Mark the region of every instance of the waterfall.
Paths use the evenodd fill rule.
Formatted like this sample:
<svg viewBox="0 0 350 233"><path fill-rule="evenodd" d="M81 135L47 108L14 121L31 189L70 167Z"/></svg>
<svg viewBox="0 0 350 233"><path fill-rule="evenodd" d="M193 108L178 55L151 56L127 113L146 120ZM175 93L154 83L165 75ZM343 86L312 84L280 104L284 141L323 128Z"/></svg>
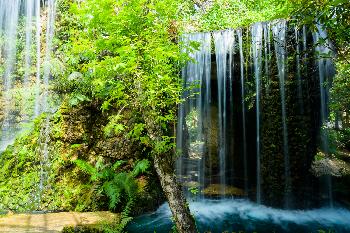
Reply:
<svg viewBox="0 0 350 233"><path fill-rule="evenodd" d="M323 29L321 25L317 24L317 31L313 33L313 36L317 61L316 60L319 76L320 99L320 103L321 129L321 149L327 156L329 153L329 137L327 128L329 113L328 107L329 89L329 85L330 79L334 74L334 65L331 58L332 55L331 44L327 37L327 33ZM327 193L329 201L329 205L333 208L333 203L332 182L331 178L328 174L325 178L326 179Z"/></svg>
<svg viewBox="0 0 350 233"><path fill-rule="evenodd" d="M240 76L241 90L242 120L242 127L243 153L243 159L244 179L244 187L245 193L247 196L248 192L248 166L247 149L247 145L246 140L247 142L246 121L246 117L245 96L245 92L244 71L244 61L243 48L242 35L242 31L240 28L237 32L239 45L240 63L240 70L241 74Z"/></svg>
<svg viewBox="0 0 350 233"><path fill-rule="evenodd" d="M1 129L0 140L0 152L13 142L19 132L26 129L25 122L37 116L43 112L49 112L49 93L50 61L52 50L52 39L54 34L55 8L55 0L49 0L45 1L37 0L29 0L25 1L17 0L0 0L0 22L1 34L3 37L1 47L5 54L1 54L3 61L2 88L2 112L0 116ZM44 64L41 64L41 39L43 35L41 28L41 17L46 17L47 22L45 35L46 41ZM17 45L21 43L21 34L18 33L20 29L22 18L24 23L23 27L24 31L23 45ZM41 15L41 10L43 6L47 11L47 15ZM36 56L31 56L33 48L36 48ZM31 77L36 76L35 86L33 85ZM23 53L23 65L18 61ZM43 77L41 77L41 67L44 71ZM35 74L32 72L34 66L36 69ZM41 84L44 90L40 91ZM16 103L21 99L21 104ZM40 4L45 3L45 6ZM23 70L23 75L20 71Z"/></svg>
<svg viewBox="0 0 350 233"><path fill-rule="evenodd" d="M188 46L184 46L184 52L189 52L192 59L181 71L184 85L183 102L179 107L177 131L177 147L181 153L177 163L177 175L185 187L198 187L201 198L209 197L246 196L258 203L287 208L302 208L310 203L321 202L323 198L315 187L310 187L310 183L317 183L318 179L310 173L311 163L320 147L316 141L321 137L321 148L326 154L328 149L327 132L328 108L328 86L334 73L333 66L330 59L321 55L330 53L330 49L316 42L325 40L326 33L319 29L314 35L315 52L307 48L307 33L311 31L305 26L297 28L291 25L287 27L287 21L279 20L274 22L256 23L247 29L226 30L207 33L184 34L183 43L199 42L198 50L189 50ZM332 183L329 176L327 180L327 196L332 204ZM317 73L314 72L314 64L308 60L317 58ZM216 49L211 51L211 35ZM211 62L211 52L215 52L215 62ZM322 125L312 124L320 119ZM320 109L316 108L318 102L320 102Z"/></svg>
<svg viewBox="0 0 350 233"><path fill-rule="evenodd" d="M290 201L291 184L290 169L290 164L288 142L287 116L286 107L285 87L286 71L286 29L286 21L282 20L274 24L272 28L273 32L275 46L275 50L277 63L278 72L280 87L281 102L282 110L282 115L283 137L283 147L284 161L285 191L285 207L289 209Z"/></svg>
<svg viewBox="0 0 350 233"><path fill-rule="evenodd" d="M3 18L5 19L4 26L4 34L5 40L4 47L5 55L4 53L5 60L4 83L4 88L5 92L9 91L12 86L12 73L15 65L16 59L16 53L17 49L16 44L12 42L16 41L17 32L17 28L19 15L20 5L20 0L14 0L12 1L4 1L3 4L4 10L4 14Z"/></svg>
<svg viewBox="0 0 350 233"><path fill-rule="evenodd" d="M261 203L261 171L260 138L260 100L261 90L260 92L261 84L261 79L262 57L262 46L263 28L262 23L258 23L253 25L251 29L252 41L252 52L254 68L255 83L256 89L256 140L257 174L257 203Z"/></svg>
<svg viewBox="0 0 350 233"><path fill-rule="evenodd" d="M21 122L28 122L30 119L31 111L32 111L30 102L32 93L31 91L27 91L24 89L31 89L31 68L32 58L31 54L33 45L32 41L33 33L33 17L36 17L35 13L35 4L34 0L27 0L24 14L25 18L25 32L24 63L24 74L22 88L22 101L21 118Z"/></svg>
<svg viewBox="0 0 350 233"><path fill-rule="evenodd" d="M33 19L34 7L34 1L32 0L27 0L26 5L26 12L25 37L25 63L24 70L25 68L24 79L24 86L28 88L29 77L30 73L31 59L32 36Z"/></svg>
<svg viewBox="0 0 350 233"><path fill-rule="evenodd" d="M20 5L20 0L16 0L8 1L3 0L0 7L2 15L1 18L1 23L3 26L2 31L3 29L4 43L3 47L4 53L4 61L3 88L3 118L1 130L0 152L4 150L13 140L13 134L15 134L16 128L12 127L14 119L11 113L13 110L12 103L13 93L11 93L13 75L13 71L15 67L16 59L16 52L17 50L15 40L16 42L17 31L17 27L19 15Z"/></svg>
<svg viewBox="0 0 350 233"><path fill-rule="evenodd" d="M204 76L205 84L202 88L204 96L202 94L201 98L203 98L203 109L202 116L205 120L206 121L202 124L206 124L207 132L210 130L211 126L211 111L210 107L211 103L211 37L210 33L206 33L204 37L203 47L202 48L204 51L204 61L205 65ZM204 155L203 159L202 166L202 171L201 175L202 175L200 183L203 188L205 184L205 183L211 184L212 182L210 177L206 183L206 174L208 173L207 169L206 169L208 161L211 158L206 159ZM207 151L210 153L210 150ZM209 169L210 171L210 166Z"/></svg>
<svg viewBox="0 0 350 233"><path fill-rule="evenodd" d="M52 42L54 34L55 12L56 14L56 4L55 0L48 0L47 9L47 15L46 36L46 44L45 55L44 64L43 83L44 87L43 96L43 112L48 112L50 111L49 107L48 98L49 89L48 91L49 84L50 72L51 72L50 67L52 48Z"/></svg>
<svg viewBox="0 0 350 233"><path fill-rule="evenodd" d="M300 35L299 30L297 27L294 29L295 33L295 38L297 47L296 48L296 64L297 74L297 78L298 92L297 90L298 98L298 103L300 107L300 114L303 114L304 112L303 99L302 87L301 72L301 67L300 56L301 52L300 47ZM302 44L306 43L306 35L305 37L304 34L304 29L303 32L303 40L305 39ZM303 52L305 53L305 48ZM303 28L305 28L304 26Z"/></svg>
<svg viewBox="0 0 350 233"><path fill-rule="evenodd" d="M197 34L186 35L181 39L185 45L185 50L189 52L193 61L188 63L186 67L183 68L182 73L184 80L183 84L185 91L183 97L186 101L179 106L179 119L177 127L177 146L183 150L179 153L183 155L177 160L177 172L181 181L188 184L189 188L198 188L204 184L205 163L205 159L203 156L203 147L204 143L203 132L204 117L209 118L210 111L209 107L210 101L210 85L211 41L211 37L210 33L199 33ZM199 49L193 51L193 48L189 48L190 44L189 42L195 42L199 44Z"/></svg>
<svg viewBox="0 0 350 233"><path fill-rule="evenodd" d="M54 34L54 28L56 9L56 4L55 0L48 0L47 11L46 39L46 45L44 63L43 84L44 88L43 93L42 108L42 112L45 112L47 114L41 133L44 137L44 141L42 143L42 148L40 148L40 153L42 157L40 166L41 168L40 172L40 176L39 195L43 192L46 183L49 176L48 174L50 170L49 147L49 143L50 137L49 135L51 131L50 124L50 119L51 115L54 111L49 102L49 81L51 73L51 67L50 67L52 48L52 42Z"/></svg>
<svg viewBox="0 0 350 233"><path fill-rule="evenodd" d="M265 57L264 59L265 65L266 89L266 94L269 94L270 88L270 80L269 78L270 74L269 69L270 62L269 56L271 52L271 46L270 37L271 25L270 23L267 23L263 24L263 33L264 49Z"/></svg>
<svg viewBox="0 0 350 233"><path fill-rule="evenodd" d="M41 199L43 193L49 177L50 168L49 149L48 144L49 146L50 137L49 135L51 130L50 127L50 116L46 117L46 118L42 128L40 132L40 136L38 140L39 141L39 145L37 153L39 154L40 158L40 177L38 190L36 194L37 195L36 200L37 198L37 208L40 209Z"/></svg>
<svg viewBox="0 0 350 233"><path fill-rule="evenodd" d="M36 30L36 75L35 90L36 88L35 94L34 113L34 117L38 116L40 113L39 103L40 87L40 78L41 72L40 74L41 62L41 19L40 15L41 11L41 7L40 6L41 0L36 0L36 4L35 8L36 12L36 20L35 22Z"/></svg>
<svg viewBox="0 0 350 233"><path fill-rule="evenodd" d="M219 142L219 146L218 150L219 156L219 174L222 194L225 195L226 180L226 176L227 144L226 145L227 138L227 111L228 113L227 96L229 101L232 100L232 93L231 88L232 82L231 80L232 52L234 44L234 30L226 30L228 31L216 32L213 34L214 38L216 57L217 69L218 91L218 102L219 136L218 138ZM229 55L229 60L227 60L227 55ZM229 70L229 75L227 75L227 70ZM227 90L230 92L227 95ZM229 88L226 86L229 85Z"/></svg>
<svg viewBox="0 0 350 233"><path fill-rule="evenodd" d="M0 0L0 25L3 41L1 50L5 53L0 55L4 61L2 65L4 70L2 85L2 102L3 106L2 111L2 121L0 114L1 131L0 152L4 151L8 145L12 144L18 133L26 129L25 123L45 112L47 115L40 131L39 146L36 152L40 159L40 179L38 185L37 200L39 209L40 205L41 195L47 182L50 164L49 153L50 114L53 110L49 101L50 97L49 90L50 68L54 31L56 4L55 0L42 1L40 0L29 0L25 1L17 0ZM24 39L18 32L22 29L21 21L24 21ZM46 28L42 32L41 23L45 19L47 23ZM45 36L45 49L42 51L41 44L41 40ZM42 65L41 58L43 51L45 52L44 61ZM31 56L35 48L37 56ZM31 78L35 76L35 84ZM42 10L48 14L41 14ZM21 43L23 38L23 45L17 45ZM43 77L41 74L41 69L43 69ZM19 64L21 60L23 60L23 64Z"/></svg>

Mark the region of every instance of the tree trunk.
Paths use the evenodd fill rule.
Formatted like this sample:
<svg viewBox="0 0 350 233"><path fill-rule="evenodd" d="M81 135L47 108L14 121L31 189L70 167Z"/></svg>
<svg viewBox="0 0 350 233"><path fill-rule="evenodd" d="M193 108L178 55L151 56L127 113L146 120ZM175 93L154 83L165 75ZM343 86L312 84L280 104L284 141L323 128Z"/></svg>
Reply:
<svg viewBox="0 0 350 233"><path fill-rule="evenodd" d="M187 203L183 193L181 187L177 181L176 177L174 173L173 158L170 151L166 152L157 152L153 154L154 164L155 168L161 184L163 190L168 201L169 206L171 210L175 224L179 233L196 233L198 232L196 228L195 221L193 217L190 212L189 207ZM157 115L151 112L147 112L144 118L147 126L148 134L152 140L156 143L161 142L162 138L163 132L160 125L155 120Z"/></svg>
<svg viewBox="0 0 350 233"><path fill-rule="evenodd" d="M154 165L159 178L161 183L162 188L165 194L169 204L177 229L179 233L196 233L197 231L194 219L190 212L189 208L180 186L177 182L176 177L173 170L171 161L172 159L165 155L160 154L154 156Z"/></svg>

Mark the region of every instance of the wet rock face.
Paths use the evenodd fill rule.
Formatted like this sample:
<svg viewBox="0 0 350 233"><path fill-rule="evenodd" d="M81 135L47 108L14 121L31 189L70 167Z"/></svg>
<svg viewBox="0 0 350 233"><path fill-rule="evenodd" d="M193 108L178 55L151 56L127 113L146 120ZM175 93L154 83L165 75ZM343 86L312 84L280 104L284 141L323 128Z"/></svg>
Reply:
<svg viewBox="0 0 350 233"><path fill-rule="evenodd" d="M208 186L201 192L207 197L219 197L223 196L240 197L244 196L244 190L241 189L233 186L227 186L220 184L212 184Z"/></svg>
<svg viewBox="0 0 350 233"><path fill-rule="evenodd" d="M80 149L84 149L83 154L99 155L105 157L119 159L123 159L140 158L142 149L137 141L127 137L125 134L108 136L104 136L104 128L108 121L108 115L104 115L100 110L96 109L92 106L83 106L73 109L66 107L61 107L61 115L59 121L60 126L57 140L61 140L70 144L80 144L85 145ZM125 113L125 123L128 127L132 127L132 119L127 119L132 117L132 113Z"/></svg>
<svg viewBox="0 0 350 233"><path fill-rule="evenodd" d="M130 137L124 132L117 135L106 135L104 131L105 127L109 123L109 118L112 113L103 113L93 104L71 108L63 104L60 109L58 114L52 121L51 146L60 145L60 152L62 157L72 160L81 159L89 162L93 164L97 161L97 159L102 157L105 163L113 163L119 160L123 160L127 162L123 169L127 171L136 160L140 160L147 157L147 148L145 148L136 140ZM140 189L140 194L135 207L135 214L140 214L154 209L161 204L164 200L163 192L160 186L158 178L152 168L148 174L137 179L137 182ZM137 122L136 115L127 110L123 112L123 118L121 121L126 127L131 128ZM69 172L69 168L64 167L60 168L62 173ZM85 179L77 178L79 183L83 183Z"/></svg>
<svg viewBox="0 0 350 233"><path fill-rule="evenodd" d="M88 142L90 138L87 136L91 133L89 125L92 115L88 108L81 107L77 109L70 109L67 107L61 107L61 115L60 120L62 121L61 128L61 135L57 138L65 142L72 144L84 142Z"/></svg>
<svg viewBox="0 0 350 233"><path fill-rule="evenodd" d="M101 140L96 143L95 148L98 153L103 155L104 156L119 159L130 159L134 157L141 157L140 152L132 141L126 138L114 137L105 140Z"/></svg>

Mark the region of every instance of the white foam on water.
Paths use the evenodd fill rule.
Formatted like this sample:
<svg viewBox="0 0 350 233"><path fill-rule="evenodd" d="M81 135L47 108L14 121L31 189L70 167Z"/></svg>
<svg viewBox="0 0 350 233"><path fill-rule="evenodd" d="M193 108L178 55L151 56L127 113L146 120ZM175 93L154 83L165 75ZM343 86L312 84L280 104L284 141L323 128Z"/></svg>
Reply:
<svg viewBox="0 0 350 233"><path fill-rule="evenodd" d="M278 226L286 231L290 230L290 226L299 226L306 229L314 226L319 229L322 228L335 228L339 227L346 232L350 232L350 211L344 208L322 208L307 210L289 210L277 209L257 204L248 200L240 199L208 200L205 199L200 201L190 202L190 207L191 211L195 216L198 225L215 226L219 226L224 224L239 225L243 224L246 229L254 230L258 226L265 224ZM170 223L171 212L166 202L153 213L140 216L147 218L140 225L144 229L148 229L159 228Z"/></svg>
<svg viewBox="0 0 350 233"><path fill-rule="evenodd" d="M247 220L251 220L269 222L280 225L287 223L293 223L299 225L305 225L316 222L321 225L327 226L338 225L348 225L350 231L350 211L343 208L323 208L307 210L289 210L277 209L254 203L247 200L239 199L227 199L222 201L212 200L204 200L200 202L196 202L190 203L191 210L196 216L197 220L202 221L215 221L226 218L228 216L236 215L240 217L240 219Z"/></svg>

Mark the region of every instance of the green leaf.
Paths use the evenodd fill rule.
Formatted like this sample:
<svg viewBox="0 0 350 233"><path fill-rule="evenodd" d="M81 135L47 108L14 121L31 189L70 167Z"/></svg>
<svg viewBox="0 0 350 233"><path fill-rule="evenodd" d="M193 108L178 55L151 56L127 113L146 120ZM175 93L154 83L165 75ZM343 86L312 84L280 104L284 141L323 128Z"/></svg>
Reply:
<svg viewBox="0 0 350 233"><path fill-rule="evenodd" d="M145 173L150 166L150 162L146 159L142 160L138 162L137 163L132 172L133 176L135 177L142 173Z"/></svg>

